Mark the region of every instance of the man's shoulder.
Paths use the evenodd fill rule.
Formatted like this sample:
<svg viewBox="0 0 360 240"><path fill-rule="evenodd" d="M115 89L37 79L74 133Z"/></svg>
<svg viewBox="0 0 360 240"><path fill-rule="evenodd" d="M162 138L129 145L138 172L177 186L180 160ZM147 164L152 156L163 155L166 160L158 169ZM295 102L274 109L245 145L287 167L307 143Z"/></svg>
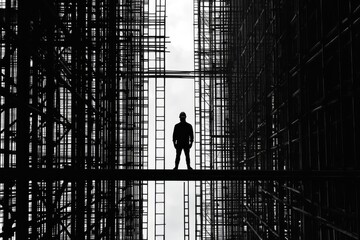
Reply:
<svg viewBox="0 0 360 240"><path fill-rule="evenodd" d="M175 127L180 127L189 126L193 127L192 126L190 123L186 122L180 122L176 124L175 123Z"/></svg>
<svg viewBox="0 0 360 240"><path fill-rule="evenodd" d="M177 129L182 128L182 124L181 123L177 123L177 125L176 123L174 128Z"/></svg>
<svg viewBox="0 0 360 240"><path fill-rule="evenodd" d="M192 127L192 125L190 123L186 122L185 123L187 127Z"/></svg>

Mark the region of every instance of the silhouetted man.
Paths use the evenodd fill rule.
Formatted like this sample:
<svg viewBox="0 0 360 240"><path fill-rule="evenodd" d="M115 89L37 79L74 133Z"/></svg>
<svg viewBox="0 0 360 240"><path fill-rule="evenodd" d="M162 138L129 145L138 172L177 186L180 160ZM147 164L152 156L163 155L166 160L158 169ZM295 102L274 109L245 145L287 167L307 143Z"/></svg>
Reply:
<svg viewBox="0 0 360 240"><path fill-rule="evenodd" d="M187 167L189 170L193 170L192 169L190 165L190 160L189 151L192 146L194 139L193 130L192 125L186 122L186 114L182 111L179 116L180 120L180 123L176 124L174 128L173 136L173 140L174 146L176 149L176 153L175 166L174 170L177 170L180 161L180 157L183 149L186 157L186 161Z"/></svg>

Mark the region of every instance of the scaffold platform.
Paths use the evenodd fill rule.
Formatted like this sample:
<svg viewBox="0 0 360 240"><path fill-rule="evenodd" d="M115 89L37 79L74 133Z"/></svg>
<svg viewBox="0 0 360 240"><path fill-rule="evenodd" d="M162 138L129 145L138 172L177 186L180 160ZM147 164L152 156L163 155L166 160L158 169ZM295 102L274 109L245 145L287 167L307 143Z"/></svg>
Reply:
<svg viewBox="0 0 360 240"><path fill-rule="evenodd" d="M230 181L243 180L287 180L291 181L322 180L334 180L338 179L345 180L354 180L360 178L360 171L348 171L344 170L324 171L305 171L257 170L103 170L105 169L97 170L55 169L30 169L26 172L22 172L16 169L0 169L0 181L24 179L39 181L44 180L66 180L70 181L93 180L142 180L155 181L159 180L170 181L215 181L226 180Z"/></svg>

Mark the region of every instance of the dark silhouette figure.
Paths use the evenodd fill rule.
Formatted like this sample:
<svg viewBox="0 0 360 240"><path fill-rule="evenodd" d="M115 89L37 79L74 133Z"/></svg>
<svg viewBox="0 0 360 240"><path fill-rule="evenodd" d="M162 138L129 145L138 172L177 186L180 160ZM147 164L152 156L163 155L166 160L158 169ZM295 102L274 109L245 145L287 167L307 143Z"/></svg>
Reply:
<svg viewBox="0 0 360 240"><path fill-rule="evenodd" d="M194 140L194 137L192 125L186 122L186 114L182 111L179 116L180 120L180 123L176 124L174 128L173 135L173 140L174 146L176 149L176 153L175 166L174 170L177 170L180 161L180 157L183 149L186 157L186 161L187 167L189 170L193 170L192 169L190 165L190 159L189 152Z"/></svg>

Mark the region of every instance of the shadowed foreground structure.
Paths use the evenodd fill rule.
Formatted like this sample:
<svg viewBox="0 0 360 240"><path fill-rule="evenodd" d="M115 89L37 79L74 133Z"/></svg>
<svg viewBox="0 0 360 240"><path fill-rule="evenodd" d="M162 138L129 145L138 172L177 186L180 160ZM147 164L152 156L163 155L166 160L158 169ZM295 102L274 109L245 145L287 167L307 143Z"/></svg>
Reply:
<svg viewBox="0 0 360 240"><path fill-rule="evenodd" d="M26 1L0 0L1 57L0 122L0 239L165 239L165 181L176 180L195 181L195 229L189 222L189 184L184 194L184 239L190 239L190 230L196 239L312 239L343 240L360 239L360 122L360 2L352 0L314 1L293 0L194 0L195 56L195 72L165 71L165 22L166 0L98 0L70 1L32 0ZM194 78L195 89L195 171L165 170L165 78ZM155 170L148 169L149 95L149 81L154 82L155 98ZM148 195L148 180L155 181L154 236L149 236Z"/></svg>
<svg viewBox="0 0 360 240"><path fill-rule="evenodd" d="M195 26L197 33L195 41L196 100L196 137L199 141L196 147L196 169L227 170L239 170L312 171L342 170L350 174L359 170L360 160L360 121L360 70L359 66L360 34L360 4L356 1L300 1L265 0L223 1L195 1ZM287 181L257 181L209 181L196 183L196 239L360 239L359 181L349 182L341 179L324 181Z"/></svg>

